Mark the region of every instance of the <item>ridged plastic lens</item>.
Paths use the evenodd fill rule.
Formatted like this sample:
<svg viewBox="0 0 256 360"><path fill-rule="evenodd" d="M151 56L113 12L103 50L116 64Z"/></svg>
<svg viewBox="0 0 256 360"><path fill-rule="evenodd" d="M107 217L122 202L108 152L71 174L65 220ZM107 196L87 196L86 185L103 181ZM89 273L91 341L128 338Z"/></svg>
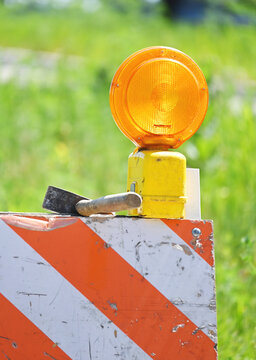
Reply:
<svg viewBox="0 0 256 360"><path fill-rule="evenodd" d="M110 103L113 116L121 131L138 146L148 148L157 147L176 148L195 133L203 121L208 106L208 91L205 79L200 69L194 61L183 53L175 49L164 47L152 47L137 52L125 60L118 69L112 81L110 92Z"/></svg>

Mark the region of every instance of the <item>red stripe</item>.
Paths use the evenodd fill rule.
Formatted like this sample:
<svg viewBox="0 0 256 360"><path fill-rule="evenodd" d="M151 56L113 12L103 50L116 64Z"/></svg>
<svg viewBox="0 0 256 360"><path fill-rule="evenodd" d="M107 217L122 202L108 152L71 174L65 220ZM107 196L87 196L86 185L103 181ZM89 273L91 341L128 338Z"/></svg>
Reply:
<svg viewBox="0 0 256 360"><path fill-rule="evenodd" d="M196 221L188 220L162 219L163 222L181 238L193 249L211 266L215 265L214 264L213 249L213 230L211 221ZM201 234L198 239L193 236L192 231L194 228L198 228L201 230Z"/></svg>
<svg viewBox="0 0 256 360"><path fill-rule="evenodd" d="M94 232L80 220L72 225L49 232L38 232L12 227L17 233L83 294L103 313L136 343L150 356L154 359L165 360L173 359L178 360L196 360L201 359L216 360L216 354L212 340L201 331L194 331L198 328L167 299Z"/></svg>
<svg viewBox="0 0 256 360"><path fill-rule="evenodd" d="M42 332L12 304L0 293L0 359L11 360L49 360L53 359L64 360L72 360L63 351Z"/></svg>

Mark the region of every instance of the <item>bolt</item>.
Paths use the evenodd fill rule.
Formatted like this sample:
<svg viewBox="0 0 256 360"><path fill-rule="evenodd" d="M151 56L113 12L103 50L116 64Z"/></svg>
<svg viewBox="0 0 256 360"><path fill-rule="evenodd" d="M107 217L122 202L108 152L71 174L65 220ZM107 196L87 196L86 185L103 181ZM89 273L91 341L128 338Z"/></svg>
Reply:
<svg viewBox="0 0 256 360"><path fill-rule="evenodd" d="M201 234L201 230L198 228L193 228L192 231L192 235L195 237L199 237Z"/></svg>

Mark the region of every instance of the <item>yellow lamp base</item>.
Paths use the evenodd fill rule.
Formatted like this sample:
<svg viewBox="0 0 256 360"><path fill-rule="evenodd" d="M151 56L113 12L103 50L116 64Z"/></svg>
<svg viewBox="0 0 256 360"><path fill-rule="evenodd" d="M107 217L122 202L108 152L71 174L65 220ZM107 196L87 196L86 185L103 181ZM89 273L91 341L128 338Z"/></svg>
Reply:
<svg viewBox="0 0 256 360"><path fill-rule="evenodd" d="M139 216L154 218L184 218L185 214L184 210L186 199L185 192L186 170L186 157L180 153L172 151L144 150L140 150L130 155L128 161L128 175L127 190L136 192L142 196L142 207L130 211L128 215Z"/></svg>

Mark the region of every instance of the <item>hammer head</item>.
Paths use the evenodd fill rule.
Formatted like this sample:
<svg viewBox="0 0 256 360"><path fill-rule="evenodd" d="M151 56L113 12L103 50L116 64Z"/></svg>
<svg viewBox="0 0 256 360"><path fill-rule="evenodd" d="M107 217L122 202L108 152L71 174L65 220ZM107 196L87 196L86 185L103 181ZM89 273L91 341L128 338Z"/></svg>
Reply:
<svg viewBox="0 0 256 360"><path fill-rule="evenodd" d="M44 201L42 207L45 209L64 214L78 215L75 206L80 200L91 200L89 199L63 189L52 186L49 186L45 195Z"/></svg>

